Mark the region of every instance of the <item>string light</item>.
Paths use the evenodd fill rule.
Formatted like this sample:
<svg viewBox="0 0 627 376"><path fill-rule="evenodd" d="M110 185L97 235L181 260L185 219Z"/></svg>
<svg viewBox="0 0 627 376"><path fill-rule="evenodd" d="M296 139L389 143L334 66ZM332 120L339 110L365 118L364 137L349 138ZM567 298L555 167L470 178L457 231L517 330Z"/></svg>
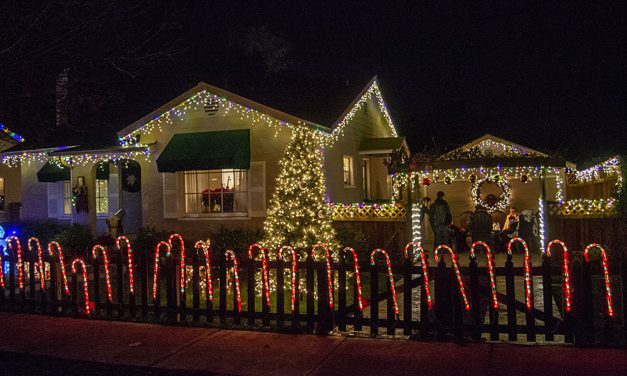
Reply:
<svg viewBox="0 0 627 376"><path fill-rule="evenodd" d="M492 252L488 244L482 241L476 241L471 245L470 252L470 257L476 260L476 255L474 250L476 246L483 246L486 252L488 267L491 289L491 293L492 307L494 310L498 310L498 305L496 285L494 269Z"/></svg>
<svg viewBox="0 0 627 376"><path fill-rule="evenodd" d="M454 271L455 271L456 277L458 283L460 294L462 298L466 311L470 311L470 305L466 295L465 290L459 268L458 263L458 258L453 251L448 245L442 244L437 246L434 252L434 256L435 260L439 263L438 251L441 249L447 250L451 258Z"/></svg>
<svg viewBox="0 0 627 376"><path fill-rule="evenodd" d="M104 260L105 279L107 291L107 295L109 302L113 302L112 295L112 291L110 278L109 263L109 259L108 252L103 246L99 245L95 245L92 249L92 257L96 260L98 256L98 251L102 252L103 262Z"/></svg>
<svg viewBox="0 0 627 376"><path fill-rule="evenodd" d="M4 274L3 270L4 268L3 266L3 262L2 258L3 252L0 251L0 288L4 289L5 287Z"/></svg>
<svg viewBox="0 0 627 376"><path fill-rule="evenodd" d="M504 211L510 202L510 187L506 180L506 178L499 175L492 175L479 179L472 185L471 192L471 197L475 206L481 206L486 208L489 212ZM502 191L497 201L493 204L489 204L481 198L480 190L482 184L487 182L491 182L496 183L500 187Z"/></svg>
<svg viewBox="0 0 627 376"><path fill-rule="evenodd" d="M43 260L43 253L41 245L39 239L35 237L29 238L27 243L29 250L29 252L34 253L32 245L34 243L37 249L36 255L37 253L38 261L37 265L39 272L41 291L45 291L45 264ZM1 266L1 261L0 264Z"/></svg>
<svg viewBox="0 0 627 376"><path fill-rule="evenodd" d="M157 245L155 249L154 265L153 282L153 301L157 301L157 291L159 280L158 275L160 262L160 249L165 246L166 253L166 257L169 257L171 254L171 247L170 243L165 241L160 241Z"/></svg>
<svg viewBox="0 0 627 376"><path fill-rule="evenodd" d="M4 124L0 123L0 131L12 138L15 141L19 143L21 143L25 141L25 139L17 133L13 132L7 127Z"/></svg>
<svg viewBox="0 0 627 376"><path fill-rule="evenodd" d="M129 280L129 286L130 294L134 294L134 266L133 253L129 239L125 236L118 236L116 240L116 246L122 254L121 241L125 241L126 249L128 266Z"/></svg>
<svg viewBox="0 0 627 376"><path fill-rule="evenodd" d="M180 249L180 266L179 264L180 272L180 291L183 295L185 291L186 282L185 273L186 268L185 267L185 246L183 237L180 234L176 233L169 236L168 242L170 246L170 250L174 248L172 242L174 239L178 240Z"/></svg>
<svg viewBox="0 0 627 376"><path fill-rule="evenodd" d="M565 310L568 314L571 310L571 295L572 293L570 283L570 269L569 262L568 249L563 241L555 239L547 244L546 249L546 256L551 257L550 249L555 245L561 245L563 249L563 260L562 264L563 284L563 289L565 297Z"/></svg>
<svg viewBox="0 0 627 376"><path fill-rule="evenodd" d="M396 315L400 314L399 313L397 298L395 288L395 284L389 256L387 252L381 248L377 248L371 252L370 258L370 262L372 266L376 266L375 256L378 252L384 256L387 268L387 273L389 284L392 294L394 309Z"/></svg>
<svg viewBox="0 0 627 376"><path fill-rule="evenodd" d="M210 249L210 241L205 242L200 240L195 243L195 250L202 249L205 259L206 288L207 290L207 299L211 302L213 302L213 289L212 285L211 264L211 259L209 251Z"/></svg>
<svg viewBox="0 0 627 376"><path fill-rule="evenodd" d="M414 202L413 204L412 202L411 213L412 237L412 241L416 243L420 246L422 243L422 225L421 221L423 206Z"/></svg>
<svg viewBox="0 0 627 376"><path fill-rule="evenodd" d="M329 249L326 244L322 243L317 243L319 244L314 245L312 249L312 256L315 260L315 253L316 249L321 248L325 251L324 252L326 263L326 269L328 290L329 302L329 306L332 311L334 306L333 285L332 273L333 273L331 266L332 258L330 254Z"/></svg>
<svg viewBox="0 0 627 376"><path fill-rule="evenodd" d="M412 250L418 249L421 263L423 279L423 284L429 310L431 310L433 304L430 289L429 283L428 268L425 253L422 247L419 243L415 242L408 242L404 248L404 256L406 259L410 259L409 248L412 247Z"/></svg>
<svg viewBox="0 0 627 376"><path fill-rule="evenodd" d="M507 251L509 255L512 255L512 245L517 242L521 243L524 248L524 275L526 306L528 311L531 311L533 307L532 274L530 254L529 248L527 244L523 239L518 237L514 237L508 242Z"/></svg>
<svg viewBox="0 0 627 376"><path fill-rule="evenodd" d="M61 247L57 241L51 241L48 245L48 252L50 257L54 257L55 249L59 259L65 294L69 297L70 293L69 286L66 273L66 269L63 252Z"/></svg>
<svg viewBox="0 0 627 376"><path fill-rule="evenodd" d="M541 196L539 198L538 217L539 221L538 225L539 229L539 236L540 248L544 253L545 247L545 243L546 237L545 239L546 234L545 223L545 208L544 201Z"/></svg>
<svg viewBox="0 0 627 376"><path fill-rule="evenodd" d="M361 281L358 255L354 249L350 247L344 248L344 252L350 252L353 258L354 268L355 284L357 288L357 299L359 311L362 313L363 309L362 288Z"/></svg>
<svg viewBox="0 0 627 376"><path fill-rule="evenodd" d="M257 243L251 244L248 249L248 258L252 261L254 260L253 251L255 248L261 253L262 271L262 281L264 290L265 302L267 307L271 307L271 302L269 284L269 279L268 256L268 251Z"/></svg>
<svg viewBox="0 0 627 376"><path fill-rule="evenodd" d="M237 303L237 309L241 314L242 306L241 299L240 284L238 270L238 263L237 258L233 250L226 250L225 253L227 263L231 258L233 261L233 271L235 283L235 291Z"/></svg>
<svg viewBox="0 0 627 376"><path fill-rule="evenodd" d="M604 279L606 296L607 312L610 317L614 317L614 313L612 303L611 280L610 278L607 254L605 250L601 245L596 243L592 243L587 246L583 252L586 262L590 262L589 254L589 250L593 248L597 248L600 250Z"/></svg>
<svg viewBox="0 0 627 376"><path fill-rule="evenodd" d="M298 285L298 259L299 255L294 250L291 246L284 246L279 249L278 254L278 258L283 261L284 257L284 253L290 252L292 257L291 270L291 312L295 312L295 302L297 293Z"/></svg>
<svg viewBox="0 0 627 376"><path fill-rule="evenodd" d="M21 246L20 239L16 236L10 236L7 242L9 251L13 251L13 242L15 245L17 256L18 281L18 285L21 291L24 289L24 276L23 278L24 270L24 266Z"/></svg>
<svg viewBox="0 0 627 376"><path fill-rule="evenodd" d="M71 268L73 273L77 273L77 265L81 265L82 269L83 285L84 299L85 303L85 307L84 307L86 315L90 315L91 311L90 310L89 291L88 286L88 278L86 266L84 261L80 258L75 258L71 264Z"/></svg>

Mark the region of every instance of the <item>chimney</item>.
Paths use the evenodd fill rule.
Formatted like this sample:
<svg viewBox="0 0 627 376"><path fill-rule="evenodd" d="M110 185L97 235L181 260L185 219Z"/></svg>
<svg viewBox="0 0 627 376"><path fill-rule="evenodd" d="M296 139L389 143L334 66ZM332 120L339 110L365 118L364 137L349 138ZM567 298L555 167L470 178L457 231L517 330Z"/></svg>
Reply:
<svg viewBox="0 0 627 376"><path fill-rule="evenodd" d="M56 124L58 128L64 128L68 126L68 87L69 83L68 74L68 68L64 68L62 72L57 75L56 84Z"/></svg>

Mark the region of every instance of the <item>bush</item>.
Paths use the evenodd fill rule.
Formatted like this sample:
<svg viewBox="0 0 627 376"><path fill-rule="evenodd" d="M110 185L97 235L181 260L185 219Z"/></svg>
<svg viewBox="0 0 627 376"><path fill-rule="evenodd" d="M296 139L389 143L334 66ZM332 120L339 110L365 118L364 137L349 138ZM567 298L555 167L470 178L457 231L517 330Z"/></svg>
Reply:
<svg viewBox="0 0 627 376"><path fill-rule="evenodd" d="M340 251L344 249L344 247L352 247L357 253L362 262L368 262L370 246L368 238L360 229L348 223L335 223L334 227L336 231L336 238L341 247Z"/></svg>
<svg viewBox="0 0 627 376"><path fill-rule="evenodd" d="M246 253L250 245L259 241L263 238L263 232L259 230L240 229L230 230L222 227L220 233L211 234L210 240L214 259L221 256L225 250L230 249L234 251L237 254L238 260L245 256L247 257Z"/></svg>
<svg viewBox="0 0 627 376"><path fill-rule="evenodd" d="M135 252L143 255L147 252L152 253L158 243L163 240L167 241L169 237L173 232L164 230L159 230L154 227L141 227L138 231L136 238L132 243L132 247Z"/></svg>
<svg viewBox="0 0 627 376"><path fill-rule="evenodd" d="M6 231L7 236L11 235L11 231L15 230L20 238L25 241L31 237L35 237L39 239L43 247L45 247L49 241L57 240L58 235L70 227L68 224L64 224L51 220L46 220L42 221L38 221L15 223L9 223L1 224Z"/></svg>
<svg viewBox="0 0 627 376"><path fill-rule="evenodd" d="M73 224L58 234L56 239L63 248L64 250L64 254L68 256L78 256L85 257L87 254L90 248L94 243L94 239L89 227L77 224Z"/></svg>

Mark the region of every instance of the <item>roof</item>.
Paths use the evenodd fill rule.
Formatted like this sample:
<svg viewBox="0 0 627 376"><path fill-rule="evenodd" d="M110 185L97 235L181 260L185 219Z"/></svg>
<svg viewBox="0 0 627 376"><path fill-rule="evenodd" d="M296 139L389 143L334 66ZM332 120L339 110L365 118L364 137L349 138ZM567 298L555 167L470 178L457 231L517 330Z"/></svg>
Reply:
<svg viewBox="0 0 627 376"><path fill-rule="evenodd" d="M377 154L390 153L399 149L403 147L408 150L406 142L404 137L391 137L387 138L377 138L367 139L362 142L359 147L359 154Z"/></svg>
<svg viewBox="0 0 627 376"><path fill-rule="evenodd" d="M547 154L533 149L490 134L486 132L486 134L467 143L442 155L440 158L446 158L446 156L451 156L458 152L467 150L473 147L477 146L486 141L492 141L496 143L504 145L510 148L515 150L521 154L525 155L526 154L539 156L544 157L550 157Z"/></svg>

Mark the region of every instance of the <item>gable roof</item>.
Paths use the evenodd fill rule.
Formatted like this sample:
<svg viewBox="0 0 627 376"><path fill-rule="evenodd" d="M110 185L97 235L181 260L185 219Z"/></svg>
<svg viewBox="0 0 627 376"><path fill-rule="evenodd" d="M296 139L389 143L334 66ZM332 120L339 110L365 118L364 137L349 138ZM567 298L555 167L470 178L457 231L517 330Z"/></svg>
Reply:
<svg viewBox="0 0 627 376"><path fill-rule="evenodd" d="M499 144L510 150L514 150L519 153L523 155L534 155L544 157L549 157L549 155L545 153L536 150L504 139L493 135L488 133L487 133L482 136L471 141L440 156L439 158L442 159L460 152L469 150L474 147L480 146L482 144L487 142L491 142L495 144Z"/></svg>

